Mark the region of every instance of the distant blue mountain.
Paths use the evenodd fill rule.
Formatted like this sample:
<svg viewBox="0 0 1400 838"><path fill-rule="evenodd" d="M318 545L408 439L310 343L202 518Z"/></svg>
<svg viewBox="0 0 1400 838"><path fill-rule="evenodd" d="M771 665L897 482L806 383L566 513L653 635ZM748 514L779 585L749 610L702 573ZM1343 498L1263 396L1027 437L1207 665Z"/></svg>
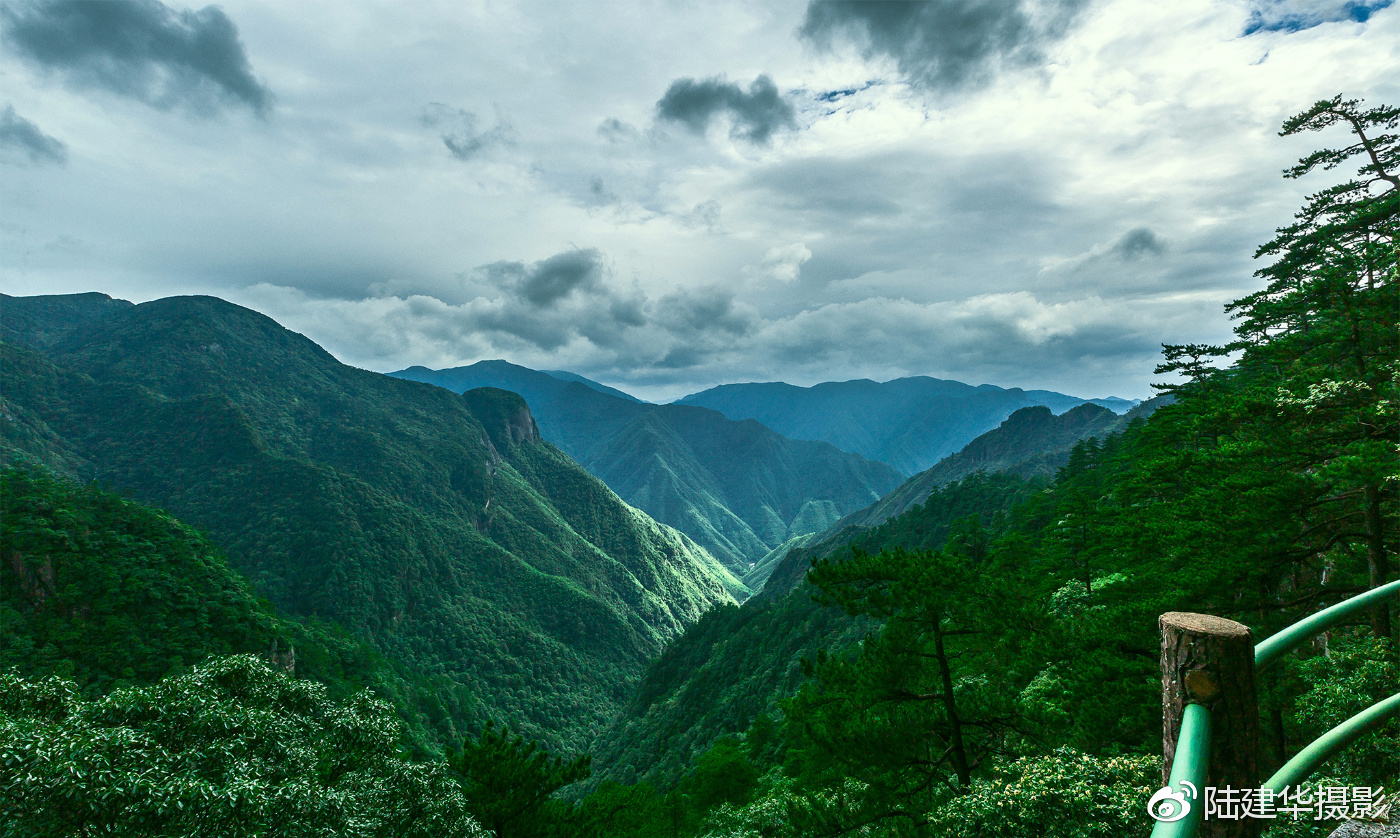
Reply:
<svg viewBox="0 0 1400 838"><path fill-rule="evenodd" d="M1042 404L1058 415L1087 401L1122 414L1138 403L1120 398L1083 399L1051 391L973 385L921 376L878 382L864 379L802 387L780 382L723 385L681 398L677 403L709 407L734 420L754 419L792 439L827 441L842 450L885 462L907 474L920 473L1000 424L1018 409Z"/></svg>
<svg viewBox="0 0 1400 838"><path fill-rule="evenodd" d="M596 391L635 402L640 403L648 403L622 391L602 384L575 373L561 370L542 370L540 371L564 381L577 382Z"/></svg>
<svg viewBox="0 0 1400 838"><path fill-rule="evenodd" d="M395 377L431 383L461 392L483 386L490 386L515 392L524 397L533 408L537 401L553 398L571 382L577 382L592 390L639 404L646 403L631 395L574 373L560 370L536 370L513 364L503 360L484 360L471 365L440 370L432 370L418 365L388 374Z"/></svg>

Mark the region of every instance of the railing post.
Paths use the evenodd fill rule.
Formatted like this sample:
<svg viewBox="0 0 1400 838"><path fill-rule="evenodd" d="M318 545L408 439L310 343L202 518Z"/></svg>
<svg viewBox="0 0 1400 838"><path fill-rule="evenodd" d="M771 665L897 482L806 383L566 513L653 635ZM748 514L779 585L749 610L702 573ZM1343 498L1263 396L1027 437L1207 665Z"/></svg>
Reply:
<svg viewBox="0 0 1400 838"><path fill-rule="evenodd" d="M1170 611L1160 617L1163 690L1164 786L1173 762L1185 707L1192 703L1205 705L1211 712L1211 755L1207 784L1218 789L1257 789L1259 784L1258 765L1259 724L1254 668L1254 646L1250 629L1241 623L1213 616ZM1214 818L1203 823L1199 835L1211 838L1254 838L1265 822L1257 818L1226 820ZM1192 805L1205 807L1205 789Z"/></svg>

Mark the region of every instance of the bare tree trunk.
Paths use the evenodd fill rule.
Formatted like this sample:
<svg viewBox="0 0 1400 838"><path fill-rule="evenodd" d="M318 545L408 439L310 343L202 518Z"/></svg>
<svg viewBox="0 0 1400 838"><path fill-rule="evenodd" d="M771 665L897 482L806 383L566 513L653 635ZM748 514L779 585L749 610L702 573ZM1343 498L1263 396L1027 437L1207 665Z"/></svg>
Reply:
<svg viewBox="0 0 1400 838"><path fill-rule="evenodd" d="M947 656L945 652L941 626L934 625L935 652L942 680L944 709L951 731L950 735L954 768L960 785L964 790L970 786L970 769L962 733L962 724L957 711L953 682Z"/></svg>

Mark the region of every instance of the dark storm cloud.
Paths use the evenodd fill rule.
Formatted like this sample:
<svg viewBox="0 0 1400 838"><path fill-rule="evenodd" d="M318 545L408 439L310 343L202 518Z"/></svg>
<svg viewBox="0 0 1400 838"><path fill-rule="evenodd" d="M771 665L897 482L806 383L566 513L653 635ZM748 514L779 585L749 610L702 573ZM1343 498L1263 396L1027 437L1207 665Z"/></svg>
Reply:
<svg viewBox="0 0 1400 838"><path fill-rule="evenodd" d="M1261 32L1298 32L1326 23L1344 21L1365 22L1376 12L1391 6L1394 0L1264 0L1252 4L1250 18L1242 34L1246 36Z"/></svg>
<svg viewBox="0 0 1400 838"><path fill-rule="evenodd" d="M421 120L426 126L440 130L443 143L455 158L465 161L474 157L491 146L509 144L513 141L514 135L512 124L498 111L496 124L491 130L477 131L478 119L475 113L434 102L426 106Z"/></svg>
<svg viewBox="0 0 1400 838"><path fill-rule="evenodd" d="M682 124L696 134L704 134L715 119L727 114L731 121L731 137L759 144L767 144L778 129L796 127L795 109L791 103L783 99L771 79L765 75L759 75L745 93L738 85L717 77L701 80L683 78L674 80L656 106L658 119Z"/></svg>
<svg viewBox="0 0 1400 838"><path fill-rule="evenodd" d="M854 42L868 58L885 55L895 61L901 73L913 84L936 90L952 90L984 84L1001 68L1036 66L1044 60L1043 47L1065 35L1089 0L933 0L929 2L907 2L903 0L811 0L798 33L820 47L829 48L837 41Z"/></svg>
<svg viewBox="0 0 1400 838"><path fill-rule="evenodd" d="M13 106L6 106L0 117L0 160L22 157L35 164L46 163L64 164L67 160L67 147L62 141L45 134L32 122L16 114Z"/></svg>
<svg viewBox="0 0 1400 838"><path fill-rule="evenodd" d="M601 253L595 249L578 249L560 253L528 266L519 262L500 262L485 266L480 269L493 285L512 292L520 299L538 307L551 306L576 291L599 291L605 269Z"/></svg>
<svg viewBox="0 0 1400 838"><path fill-rule="evenodd" d="M1165 252L1165 244L1150 228L1140 227L1129 231L1125 234L1114 244L1112 251L1121 259L1125 261L1136 261L1147 256L1159 256Z"/></svg>
<svg viewBox="0 0 1400 838"><path fill-rule="evenodd" d="M254 78L235 24L214 5L195 11L172 9L155 0L60 0L56 2L31 2L0 7L4 43L19 56L40 68L60 74L74 87L100 89L136 99L163 110L180 105L206 115L229 103L244 105L265 117L273 102L270 92Z"/></svg>
<svg viewBox="0 0 1400 838"><path fill-rule="evenodd" d="M682 289L657 300L655 320L674 335L691 336L722 333L732 338L749 334L758 325L759 319L752 309L738 305L734 292L718 287L707 287L693 290Z"/></svg>

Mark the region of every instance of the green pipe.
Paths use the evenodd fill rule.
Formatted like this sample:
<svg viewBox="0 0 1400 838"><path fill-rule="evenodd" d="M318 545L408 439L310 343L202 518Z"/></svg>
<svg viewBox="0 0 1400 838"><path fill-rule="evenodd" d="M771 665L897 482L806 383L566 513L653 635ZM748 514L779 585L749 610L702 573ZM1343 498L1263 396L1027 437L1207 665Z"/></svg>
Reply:
<svg viewBox="0 0 1400 838"><path fill-rule="evenodd" d="M1357 714L1317 739L1302 750L1264 783L1263 787L1278 792L1286 786L1295 786L1304 781L1325 761L1342 750L1362 735L1386 722L1390 717L1400 714L1400 692Z"/></svg>
<svg viewBox="0 0 1400 838"><path fill-rule="evenodd" d="M1357 611L1363 609L1388 596L1400 594L1400 579L1341 602L1302 620L1275 634L1255 647L1255 670L1262 671L1288 651L1317 634L1344 620Z"/></svg>
<svg viewBox="0 0 1400 838"><path fill-rule="evenodd" d="M1157 821L1150 838L1196 838L1204 811L1204 790L1210 755L1211 722L1209 710L1202 705L1190 704L1184 710L1175 754L1168 781L1168 788L1181 795L1191 808L1186 816L1176 821Z"/></svg>

